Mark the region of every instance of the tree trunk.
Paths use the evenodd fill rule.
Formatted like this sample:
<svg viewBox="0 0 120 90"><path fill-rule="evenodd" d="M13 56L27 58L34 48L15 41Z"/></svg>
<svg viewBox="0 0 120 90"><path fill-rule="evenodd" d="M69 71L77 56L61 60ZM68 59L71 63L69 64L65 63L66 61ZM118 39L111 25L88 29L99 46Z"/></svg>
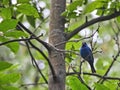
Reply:
<svg viewBox="0 0 120 90"><path fill-rule="evenodd" d="M65 20L64 19L61 15L61 14L65 9L66 0L51 0L51 7L50 24L49 39L49 43L53 45L54 46L59 43L65 41L64 28L64 24ZM65 90L65 79L66 75L65 66L65 62L64 60L65 54L61 52L59 52L53 49L53 51L52 49L49 53L49 58L52 65L55 71L56 77L57 78L53 78L53 76L51 72L49 72L49 90ZM60 49L64 49L65 48L65 44L63 44L56 47L56 48Z"/></svg>

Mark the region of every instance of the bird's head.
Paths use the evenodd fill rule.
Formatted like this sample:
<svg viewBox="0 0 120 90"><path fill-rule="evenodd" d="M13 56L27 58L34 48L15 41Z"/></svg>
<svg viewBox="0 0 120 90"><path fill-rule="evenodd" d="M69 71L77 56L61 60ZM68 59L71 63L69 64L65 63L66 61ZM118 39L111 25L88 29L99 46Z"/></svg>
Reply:
<svg viewBox="0 0 120 90"><path fill-rule="evenodd" d="M86 47L87 46L86 42L83 42L82 45L82 47Z"/></svg>

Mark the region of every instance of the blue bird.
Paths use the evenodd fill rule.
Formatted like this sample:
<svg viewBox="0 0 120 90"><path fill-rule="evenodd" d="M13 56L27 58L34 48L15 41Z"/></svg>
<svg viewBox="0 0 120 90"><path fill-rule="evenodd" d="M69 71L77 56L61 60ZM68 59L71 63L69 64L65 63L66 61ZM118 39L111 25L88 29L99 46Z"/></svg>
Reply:
<svg viewBox="0 0 120 90"><path fill-rule="evenodd" d="M80 53L81 57L89 63L91 68L92 73L95 73L96 71L93 64L94 62L94 58L91 50L85 42L83 43L82 44L82 48L81 46Z"/></svg>

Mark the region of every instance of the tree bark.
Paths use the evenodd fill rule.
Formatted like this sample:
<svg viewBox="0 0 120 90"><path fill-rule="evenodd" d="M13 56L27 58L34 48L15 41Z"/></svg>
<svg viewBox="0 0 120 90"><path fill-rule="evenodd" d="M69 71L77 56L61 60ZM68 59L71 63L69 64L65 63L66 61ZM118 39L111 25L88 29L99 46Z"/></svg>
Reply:
<svg viewBox="0 0 120 90"><path fill-rule="evenodd" d="M65 21L63 17L62 18L61 13L65 10L66 0L51 0L51 7L50 20L50 24L49 39L49 43L53 45L54 46L59 43L65 41L64 29L64 25ZM53 76L50 70L49 74L49 80L48 84L49 90L65 90L65 79L66 75L65 66L65 54L61 52L56 51L55 49L51 49L49 52L49 58L52 65L54 69L56 76L56 78L53 78ZM63 44L58 46L55 48L61 49L65 49L65 44Z"/></svg>

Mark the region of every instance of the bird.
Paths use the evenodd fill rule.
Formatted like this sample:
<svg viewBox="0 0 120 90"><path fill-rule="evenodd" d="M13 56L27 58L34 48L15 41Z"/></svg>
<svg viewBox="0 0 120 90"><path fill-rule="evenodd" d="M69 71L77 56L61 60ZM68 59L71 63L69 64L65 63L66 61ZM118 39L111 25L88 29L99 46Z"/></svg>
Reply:
<svg viewBox="0 0 120 90"><path fill-rule="evenodd" d="M80 54L82 58L88 62L91 68L92 73L96 73L96 71L94 67L94 58L91 50L88 46L86 42L83 42L81 47L80 50Z"/></svg>

